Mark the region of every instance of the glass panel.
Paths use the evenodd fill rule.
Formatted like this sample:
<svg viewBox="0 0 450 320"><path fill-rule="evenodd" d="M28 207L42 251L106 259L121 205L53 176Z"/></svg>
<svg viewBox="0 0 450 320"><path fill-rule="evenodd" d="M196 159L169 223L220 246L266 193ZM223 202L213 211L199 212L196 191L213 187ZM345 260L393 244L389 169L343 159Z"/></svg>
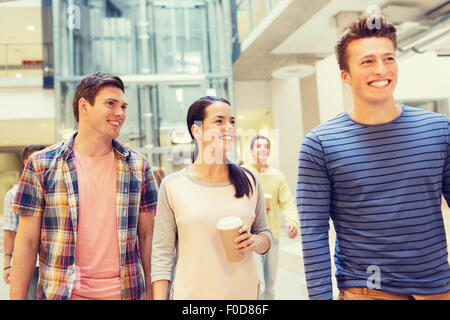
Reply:
<svg viewBox="0 0 450 320"><path fill-rule="evenodd" d="M152 31L155 41L158 73L181 74L196 74L203 73L208 70L208 50L207 43L205 5L193 7L155 6L153 11L154 15L154 28Z"/></svg>
<svg viewBox="0 0 450 320"><path fill-rule="evenodd" d="M120 140L146 154L157 165L168 166L164 169L169 173L189 161L190 144L185 121L187 109L193 101L207 94L212 94L231 99L228 88L232 79L231 56L230 47L226 43L231 43L229 31L225 30L228 19L225 15L228 3L217 0L134 0L130 1L114 0L64 0L53 2L54 7L55 35L55 91L61 107L57 113L60 137L66 137L75 130L77 126L72 114L72 98L76 85L81 78L90 73L97 71L109 72L120 76L149 74L157 81L149 83L126 84L126 96L129 103L127 110L127 119L121 131ZM175 81L158 81L158 74L166 75L205 75L205 81L179 83ZM79 12L79 26L68 24L68 14L71 18Z"/></svg>
<svg viewBox="0 0 450 320"><path fill-rule="evenodd" d="M267 0L252 0L252 24L254 28L267 14L269 10L269 6L268 5Z"/></svg>
<svg viewBox="0 0 450 320"><path fill-rule="evenodd" d="M76 83L72 82L67 83L61 83L59 90L60 101L56 101L55 106L61 105L60 106L58 118L56 123L58 128L59 134L63 139L69 138L71 134L73 134L77 127L77 124L74 118L73 114L72 101L74 92L76 87Z"/></svg>
<svg viewBox="0 0 450 320"><path fill-rule="evenodd" d="M8 44L0 46L0 62L1 70L0 77L17 77L19 78L25 76L43 76L43 70L42 63L43 45L41 44Z"/></svg>
<svg viewBox="0 0 450 320"><path fill-rule="evenodd" d="M250 0L240 0L242 1L238 1L236 15L237 20L238 34L239 42L241 43L247 36L250 32L251 28L250 20L249 1Z"/></svg>
<svg viewBox="0 0 450 320"><path fill-rule="evenodd" d="M5 45L0 45L0 77L2 77L6 76L7 72L7 68L6 63L7 65L7 59L6 54L7 46Z"/></svg>

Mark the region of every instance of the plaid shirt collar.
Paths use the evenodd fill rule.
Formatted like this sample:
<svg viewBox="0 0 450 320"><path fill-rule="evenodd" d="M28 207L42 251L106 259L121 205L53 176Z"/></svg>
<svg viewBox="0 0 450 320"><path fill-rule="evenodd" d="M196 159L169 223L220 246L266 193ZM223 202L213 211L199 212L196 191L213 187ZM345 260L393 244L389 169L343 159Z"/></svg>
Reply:
<svg viewBox="0 0 450 320"><path fill-rule="evenodd" d="M63 159L67 161L69 158L74 149L74 142L76 135L77 137L78 132L75 132L71 137L70 139L66 140L63 144L61 148L61 154ZM130 154L130 153L117 139L113 139L112 141L112 145L117 154L126 161Z"/></svg>

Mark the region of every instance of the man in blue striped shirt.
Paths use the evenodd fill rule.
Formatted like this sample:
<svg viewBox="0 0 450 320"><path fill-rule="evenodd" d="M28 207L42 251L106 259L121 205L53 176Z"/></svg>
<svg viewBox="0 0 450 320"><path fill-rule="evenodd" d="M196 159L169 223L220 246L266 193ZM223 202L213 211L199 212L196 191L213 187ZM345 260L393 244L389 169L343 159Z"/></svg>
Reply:
<svg viewBox="0 0 450 320"><path fill-rule="evenodd" d="M450 299L450 272L445 231L441 207L442 195L450 202L449 120L446 116L394 103L393 92L397 82L396 41L396 28L380 16L362 17L346 28L336 46L336 51L343 81L351 87L354 104L349 111L311 130L304 140L300 151L297 193L297 203L300 216L304 265L310 299L333 299L330 251L328 234L330 217L333 222L336 233L335 259L336 277L341 299Z"/></svg>

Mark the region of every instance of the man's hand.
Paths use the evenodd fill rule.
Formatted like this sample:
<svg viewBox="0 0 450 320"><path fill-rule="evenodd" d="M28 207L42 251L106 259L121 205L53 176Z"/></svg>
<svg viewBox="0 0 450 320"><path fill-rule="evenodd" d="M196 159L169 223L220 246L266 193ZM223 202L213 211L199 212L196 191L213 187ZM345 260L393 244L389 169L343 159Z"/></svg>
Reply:
<svg viewBox="0 0 450 320"><path fill-rule="evenodd" d="M4 270L3 278L6 284L9 284L10 280L10 278L11 268L10 268L6 270Z"/></svg>
<svg viewBox="0 0 450 320"><path fill-rule="evenodd" d="M288 224L286 230L289 238L292 239L296 238L296 237L298 233L297 228L296 226L292 224Z"/></svg>

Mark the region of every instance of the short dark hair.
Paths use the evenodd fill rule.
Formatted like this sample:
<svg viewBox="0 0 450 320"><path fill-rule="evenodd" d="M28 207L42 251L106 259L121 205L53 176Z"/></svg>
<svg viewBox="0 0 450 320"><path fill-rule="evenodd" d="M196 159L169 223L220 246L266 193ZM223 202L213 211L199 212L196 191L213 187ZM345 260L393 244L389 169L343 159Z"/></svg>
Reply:
<svg viewBox="0 0 450 320"><path fill-rule="evenodd" d="M44 145L31 144L24 147L22 151L22 161L26 161L32 153L42 150L46 148Z"/></svg>
<svg viewBox="0 0 450 320"><path fill-rule="evenodd" d="M122 80L117 76L108 73L100 72L96 72L90 74L83 78L77 86L74 94L72 103L73 111L74 116L77 122L79 121L79 112L78 103L81 98L86 99L92 106L95 102L95 98L97 94L103 87L108 86L113 86L118 88L125 92L124 84Z"/></svg>
<svg viewBox="0 0 450 320"><path fill-rule="evenodd" d="M262 139L266 140L270 148L270 141L266 136L258 135L256 136L255 136L251 139L250 144L250 149L253 150L254 146L254 145L258 139Z"/></svg>
<svg viewBox="0 0 450 320"><path fill-rule="evenodd" d="M391 40L395 50L397 47L396 28L383 17L379 15L370 15L366 16L362 16L345 28L342 33L335 47L335 51L340 69L348 71L347 54L347 46L351 41L364 38L375 37L385 37Z"/></svg>

